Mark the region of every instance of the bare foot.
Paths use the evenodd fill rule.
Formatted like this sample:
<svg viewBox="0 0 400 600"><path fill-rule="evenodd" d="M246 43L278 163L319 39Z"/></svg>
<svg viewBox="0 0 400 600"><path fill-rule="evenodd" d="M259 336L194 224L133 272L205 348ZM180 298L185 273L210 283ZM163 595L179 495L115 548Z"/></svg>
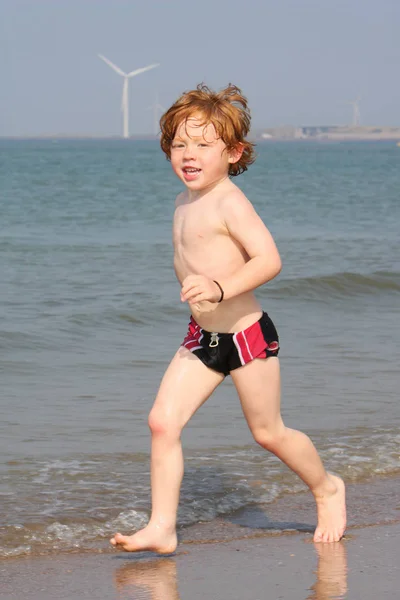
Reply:
<svg viewBox="0 0 400 600"><path fill-rule="evenodd" d="M343 481L338 477L331 474L327 474L332 485L332 491L315 497L317 505L318 520L318 524L314 534L314 542L337 542L343 537L346 526L345 486Z"/></svg>
<svg viewBox="0 0 400 600"><path fill-rule="evenodd" d="M174 552L177 546L177 538L175 530L172 532L161 529L160 527L148 524L148 526L136 533L130 536L126 536L119 533L116 533L114 537L110 539L110 543L115 547L119 547L128 552L151 551L161 554L169 554Z"/></svg>

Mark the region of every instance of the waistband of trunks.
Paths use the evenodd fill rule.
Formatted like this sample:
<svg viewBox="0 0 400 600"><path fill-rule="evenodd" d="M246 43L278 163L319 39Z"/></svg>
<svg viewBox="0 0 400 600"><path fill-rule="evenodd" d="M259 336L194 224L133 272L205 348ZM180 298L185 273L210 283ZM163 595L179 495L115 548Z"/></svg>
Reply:
<svg viewBox="0 0 400 600"><path fill-rule="evenodd" d="M204 329L197 323L193 317L192 315L190 318L190 323L199 328L204 334L212 336L210 335L213 333L218 333L219 338L220 337L227 336L232 336L236 333L246 332L248 330L252 327L257 323L261 322L265 317L269 318L267 313L264 310L260 318L256 321L244 329L244 330L227 333L213 332L208 331Z"/></svg>

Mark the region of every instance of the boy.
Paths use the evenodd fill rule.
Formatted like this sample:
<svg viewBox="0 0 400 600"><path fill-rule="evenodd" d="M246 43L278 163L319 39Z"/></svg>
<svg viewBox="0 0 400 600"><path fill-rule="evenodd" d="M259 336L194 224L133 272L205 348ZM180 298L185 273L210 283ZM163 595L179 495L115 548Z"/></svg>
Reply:
<svg viewBox="0 0 400 600"><path fill-rule="evenodd" d="M254 159L253 145L246 140L250 125L250 114L240 89L231 85L217 94L200 84L197 89L186 93L161 117L161 145L175 172L187 189L177 197L173 229L175 273L181 285L180 300L188 303L191 314L188 333L165 373L149 419L152 438L151 463L152 512L149 524L142 530L131 536L116 534L110 542L128 551L152 550L161 553L172 553L177 547L176 522L180 487L183 475L183 459L180 437L183 427L229 373L238 393L247 423L256 441L279 458L305 482L313 493L317 505L318 523L314 536L315 542L333 542L342 539L346 525L345 488L341 479L326 472L312 442L305 434L285 427L280 414L279 340L275 327L254 296L253 290L272 279L281 271L281 261L272 237L251 204L229 178L244 172Z"/></svg>

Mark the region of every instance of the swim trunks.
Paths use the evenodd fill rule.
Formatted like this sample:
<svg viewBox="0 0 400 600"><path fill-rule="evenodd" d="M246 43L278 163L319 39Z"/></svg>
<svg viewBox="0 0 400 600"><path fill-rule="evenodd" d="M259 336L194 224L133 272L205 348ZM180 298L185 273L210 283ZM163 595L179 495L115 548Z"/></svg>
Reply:
<svg viewBox="0 0 400 600"><path fill-rule="evenodd" d="M255 323L241 332L233 333L224 333L208 332L201 328L191 316L188 332L182 344L185 347L198 357L207 367L227 375L233 370L238 368L257 358L265 358L278 355L279 349L279 338L275 326L267 313L263 312L262 317Z"/></svg>

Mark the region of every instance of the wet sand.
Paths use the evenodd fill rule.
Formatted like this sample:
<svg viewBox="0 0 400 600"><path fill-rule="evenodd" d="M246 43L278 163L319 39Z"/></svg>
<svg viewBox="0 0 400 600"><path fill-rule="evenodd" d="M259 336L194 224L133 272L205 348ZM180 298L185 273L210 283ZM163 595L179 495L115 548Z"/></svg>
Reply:
<svg viewBox="0 0 400 600"><path fill-rule="evenodd" d="M372 600L397 597L400 581L398 550L400 523L352 529L341 542L333 544L313 544L310 534L297 532L285 535L268 535L225 542L199 543L182 543L176 554L167 558L154 555L117 553L97 554L70 554L42 557L4 560L0 565L0 598L6 600L80 600L86 598L108 600L114 599L197 600L208 598L215 600L279 600L323 600L345 598Z"/></svg>

